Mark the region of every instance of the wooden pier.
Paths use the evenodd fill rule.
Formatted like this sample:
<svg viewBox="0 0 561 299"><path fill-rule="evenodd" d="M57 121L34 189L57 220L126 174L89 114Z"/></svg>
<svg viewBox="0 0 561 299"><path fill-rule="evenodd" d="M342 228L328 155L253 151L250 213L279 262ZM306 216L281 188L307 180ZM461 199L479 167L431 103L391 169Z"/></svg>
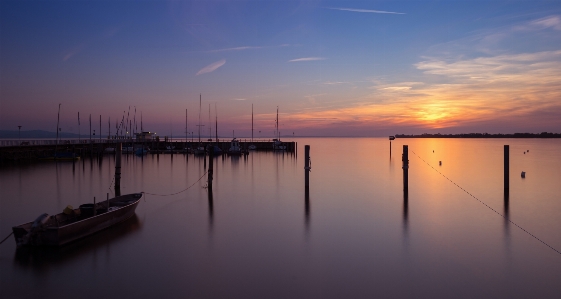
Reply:
<svg viewBox="0 0 561 299"><path fill-rule="evenodd" d="M80 157L92 157L107 154L113 154L118 143L122 144L123 154L134 154L134 152L127 152L125 148L145 148L149 149L148 154L189 154L191 149L193 149L200 145L205 147L210 144L215 145L222 149L225 155L230 146L230 140L224 139L217 141L203 141L199 143L198 141L159 141L157 140L140 142L136 141L130 140L80 140L59 140L58 144L55 142L42 140L36 142L32 141L25 141L14 143L8 145L0 146L0 162L26 160L34 160L47 159L55 156L55 152L60 153L72 153ZM239 139L241 148L247 150L250 144L256 145L256 151L273 151L273 140L250 141L249 139ZM286 147L286 152L294 153L296 149L296 142L282 142Z"/></svg>

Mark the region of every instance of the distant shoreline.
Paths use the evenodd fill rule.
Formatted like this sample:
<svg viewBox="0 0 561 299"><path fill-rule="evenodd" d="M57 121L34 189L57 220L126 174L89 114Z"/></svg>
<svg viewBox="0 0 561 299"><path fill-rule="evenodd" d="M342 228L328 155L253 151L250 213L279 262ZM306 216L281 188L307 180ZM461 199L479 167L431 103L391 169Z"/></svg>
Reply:
<svg viewBox="0 0 561 299"><path fill-rule="evenodd" d="M541 133L525 133L503 134L474 133L462 134L431 134L411 135L399 134L395 135L395 138L561 138L561 133L553 133L543 132Z"/></svg>

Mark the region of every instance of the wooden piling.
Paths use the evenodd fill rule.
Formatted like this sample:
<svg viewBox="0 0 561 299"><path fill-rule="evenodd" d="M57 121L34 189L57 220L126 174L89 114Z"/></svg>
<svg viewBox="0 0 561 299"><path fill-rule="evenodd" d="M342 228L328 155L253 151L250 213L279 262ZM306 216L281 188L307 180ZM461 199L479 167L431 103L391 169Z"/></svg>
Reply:
<svg viewBox="0 0 561 299"><path fill-rule="evenodd" d="M305 188L308 189L309 189L309 173L311 169L310 152L310 145L305 145Z"/></svg>
<svg viewBox="0 0 561 299"><path fill-rule="evenodd" d="M504 145L504 194L507 195L509 194L509 145Z"/></svg>
<svg viewBox="0 0 561 299"><path fill-rule="evenodd" d="M121 194L120 189L121 169L122 146L123 145L119 141L116 145L115 166L115 196L120 196Z"/></svg>
<svg viewBox="0 0 561 299"><path fill-rule="evenodd" d="M408 153L408 145L403 145L402 163L403 173L403 187L404 192L408 193L408 170L409 166Z"/></svg>

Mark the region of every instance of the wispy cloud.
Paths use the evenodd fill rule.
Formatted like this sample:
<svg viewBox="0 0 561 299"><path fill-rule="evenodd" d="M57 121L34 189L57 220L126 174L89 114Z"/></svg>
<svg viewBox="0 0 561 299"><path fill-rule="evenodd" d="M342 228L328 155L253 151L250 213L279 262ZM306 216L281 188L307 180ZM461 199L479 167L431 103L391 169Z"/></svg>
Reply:
<svg viewBox="0 0 561 299"><path fill-rule="evenodd" d="M291 46L288 44L281 44L283 45L271 46L244 46L228 48L218 49L208 51L208 52L213 53L219 52L238 51L248 50L261 49L269 48L286 47Z"/></svg>
<svg viewBox="0 0 561 299"><path fill-rule="evenodd" d="M401 15L406 13L394 12L385 11L377 10L362 9L346 8L328 8L328 9L344 11L356 12L363 13L367 13L386 14L399 14Z"/></svg>
<svg viewBox="0 0 561 299"><path fill-rule="evenodd" d="M197 76L201 74L209 73L214 71L222 66L227 62L225 61L227 60L223 59L222 60L215 62L203 68L196 73Z"/></svg>
<svg viewBox="0 0 561 299"><path fill-rule="evenodd" d="M301 58L289 60L288 62L297 62L308 61L312 61L325 60L325 58L319 57L308 57L304 58Z"/></svg>

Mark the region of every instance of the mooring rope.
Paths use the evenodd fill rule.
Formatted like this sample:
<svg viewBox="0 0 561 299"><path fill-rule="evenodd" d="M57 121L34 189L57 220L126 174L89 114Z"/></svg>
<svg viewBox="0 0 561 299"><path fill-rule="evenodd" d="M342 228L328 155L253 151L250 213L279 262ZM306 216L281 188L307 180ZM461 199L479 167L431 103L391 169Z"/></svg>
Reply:
<svg viewBox="0 0 561 299"><path fill-rule="evenodd" d="M0 245L8 239L13 233L12 231L9 235L0 242Z"/></svg>
<svg viewBox="0 0 561 299"><path fill-rule="evenodd" d="M469 192L453 181L445 175L435 168L422 158L413 151L412 152L412 153L434 170L463 191L497 214L502 217L510 223L514 225L532 237L548 247L553 250L559 254L561 254L561 252L525 229L511 220L507 217L496 210L481 200L479 199Z"/></svg>
<svg viewBox="0 0 561 299"><path fill-rule="evenodd" d="M140 192L142 193L150 195L161 196L170 196L179 194L186 191L192 187L196 184L206 175L208 171L204 171L206 172L195 182L191 185L185 189L175 193L169 194L157 194L146 192Z"/></svg>

